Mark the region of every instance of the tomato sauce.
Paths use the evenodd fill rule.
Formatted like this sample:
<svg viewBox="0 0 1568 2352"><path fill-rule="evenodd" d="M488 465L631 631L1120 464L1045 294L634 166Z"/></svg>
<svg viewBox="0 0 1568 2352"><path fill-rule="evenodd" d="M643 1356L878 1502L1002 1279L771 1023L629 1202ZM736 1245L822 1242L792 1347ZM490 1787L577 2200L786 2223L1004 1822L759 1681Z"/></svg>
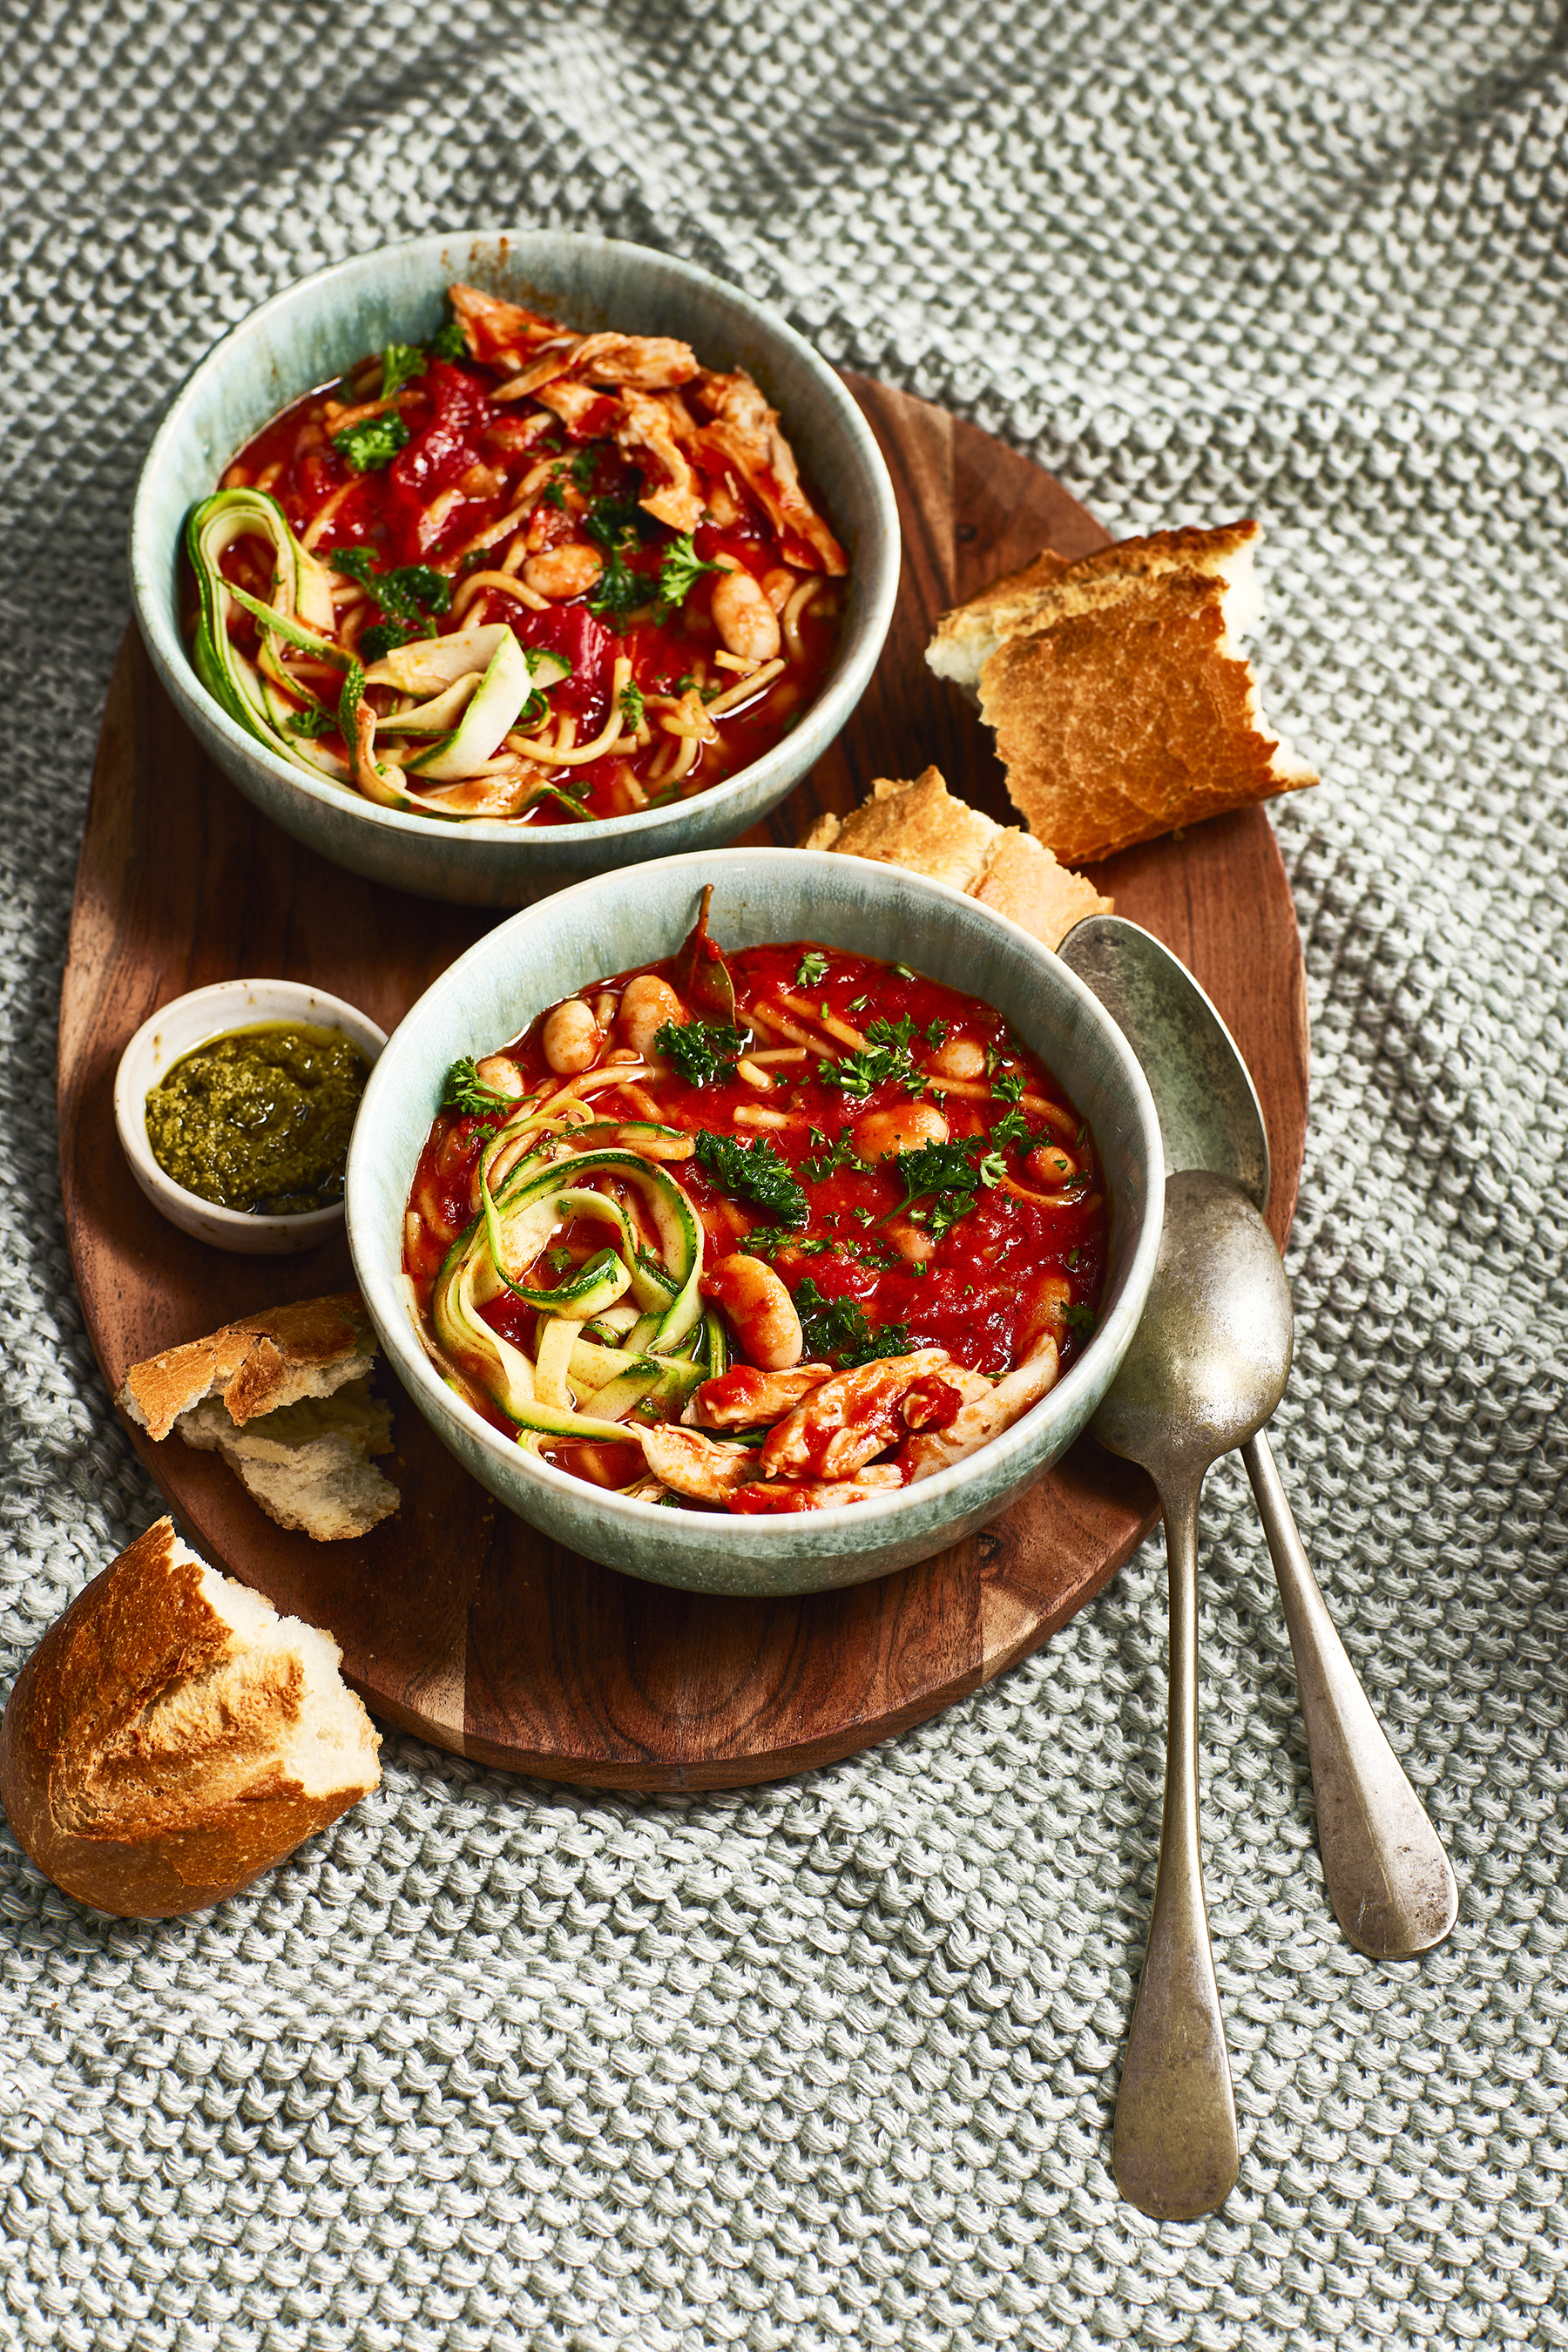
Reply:
<svg viewBox="0 0 1568 2352"><path fill-rule="evenodd" d="M1109 1228L1105 1188L1091 1134L1055 1079L992 1007L931 979L848 952L795 942L749 949L729 957L740 1029L751 1031L751 1052L700 1081L669 1059L662 1075L593 1097L596 1118L657 1117L682 1133L767 1141L805 1196L804 1223L772 1214L694 1156L669 1166L704 1225L708 1266L736 1252L766 1259L791 1291L805 1333L805 1356L843 1363L869 1335L881 1355L939 1348L969 1370L997 1377L1018 1366L1054 1324L1064 1366L1092 1333L1104 1280ZM411 1192L404 1263L424 1315L449 1245L472 1222L479 1156L506 1114L440 1113L426 1143ZM913 1116L933 1139L960 1147L972 1181L911 1200L895 1152L877 1148ZM506 1053L526 1096L544 1096L563 1083L543 1057L543 1015ZM903 1409L907 1427L942 1428L955 1416L961 1397L937 1371ZM480 1310L491 1328L524 1349L533 1345L534 1311L509 1296ZM634 973L585 988L584 1000L618 998ZM676 961L644 969L679 985ZM604 1241L596 1226L576 1255Z"/></svg>
<svg viewBox="0 0 1568 2352"><path fill-rule="evenodd" d="M731 464L694 403L704 385L746 383L699 373L695 386L639 396L674 415L691 465L691 528L681 533L641 504L655 485L653 459L626 439L621 397L580 387L564 415L531 398L495 398L516 370L501 358L437 356L434 345L389 404L378 403L382 362L363 362L341 383L297 402L246 445L223 477L223 488L259 489L277 501L296 536L330 569L339 554L359 562L360 593L340 574L337 643L369 664L399 640L504 622L524 646L558 654L571 667L517 730L567 754L561 765L532 757L516 736L484 790L447 791L438 813L559 824L616 816L705 791L757 761L795 726L824 684L840 636L843 558L825 524L817 550L764 509L770 475ZM732 651L737 625L714 613L726 572L754 583L766 614L751 650ZM256 538L237 540L221 561L225 579L268 600L270 549ZM413 566L438 579L400 620L377 609L375 582ZM248 660L258 651L256 620L231 603L227 632ZM331 710L337 681L304 658L300 682ZM324 725L309 730L328 756L353 761L353 748ZM384 718L399 707L390 688L366 689ZM577 759L610 730L603 757Z"/></svg>

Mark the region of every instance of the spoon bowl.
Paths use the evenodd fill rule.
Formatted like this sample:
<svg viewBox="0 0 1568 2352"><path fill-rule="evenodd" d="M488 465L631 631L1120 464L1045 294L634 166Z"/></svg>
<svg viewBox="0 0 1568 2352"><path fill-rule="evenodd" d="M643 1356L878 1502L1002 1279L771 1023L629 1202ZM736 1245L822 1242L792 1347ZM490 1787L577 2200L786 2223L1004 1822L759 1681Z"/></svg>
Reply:
<svg viewBox="0 0 1568 2352"><path fill-rule="evenodd" d="M1458 1916L1458 1888L1446 1853L1370 1706L1312 1575L1266 1433L1259 1426L1241 1448L1276 1571L1298 1675L1317 1806L1319 1840L1331 1901L1347 1940L1373 1958L1412 1958L1444 1939ZM1262 1110L1244 1061L1220 1014L1193 976L1159 940L1121 917L1095 916L1074 928L1058 951L1110 1011L1142 1065L1154 1096L1167 1171L1203 1169L1233 1179L1260 1213L1268 1205L1270 1156Z"/></svg>
<svg viewBox="0 0 1568 2352"><path fill-rule="evenodd" d="M1240 1445L1273 1412L1284 1391L1292 1355L1293 1320L1288 1283L1268 1229L1242 1188L1226 1177L1193 1169L1167 1178L1164 1228L1153 1281L1136 1338L1092 1424L1095 1436L1110 1450L1143 1465L1160 1484L1158 1463L1200 1476L1218 1455Z"/></svg>

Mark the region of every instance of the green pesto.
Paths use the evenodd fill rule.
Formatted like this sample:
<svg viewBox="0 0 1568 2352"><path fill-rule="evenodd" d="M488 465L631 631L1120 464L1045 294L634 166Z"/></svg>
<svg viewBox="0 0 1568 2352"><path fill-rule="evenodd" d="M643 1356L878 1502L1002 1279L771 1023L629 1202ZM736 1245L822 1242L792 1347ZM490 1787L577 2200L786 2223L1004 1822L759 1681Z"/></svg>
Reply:
<svg viewBox="0 0 1568 2352"><path fill-rule="evenodd" d="M270 1023L234 1031L195 1049L173 1066L146 1098L148 1143L160 1167L185 1190L225 1208L265 1215L305 1213L342 1200L349 1139L369 1071L365 1057L342 1031L308 1024Z"/></svg>

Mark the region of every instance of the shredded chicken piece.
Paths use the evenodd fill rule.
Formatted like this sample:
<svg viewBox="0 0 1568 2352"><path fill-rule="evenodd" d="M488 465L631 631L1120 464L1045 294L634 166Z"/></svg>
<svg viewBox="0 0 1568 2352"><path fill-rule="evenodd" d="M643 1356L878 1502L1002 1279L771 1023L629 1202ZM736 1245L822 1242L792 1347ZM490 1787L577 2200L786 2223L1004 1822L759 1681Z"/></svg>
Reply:
<svg viewBox="0 0 1568 2352"><path fill-rule="evenodd" d="M603 333L585 337L574 355L573 369L595 383L645 392L672 388L692 382L700 370L690 346L674 338Z"/></svg>
<svg viewBox="0 0 1568 2352"><path fill-rule="evenodd" d="M773 1422L800 1404L812 1391L831 1377L831 1367L825 1363L808 1363L788 1370L767 1372L743 1363L704 1382L696 1391L690 1416L695 1424L702 1428L752 1427Z"/></svg>
<svg viewBox="0 0 1568 2352"><path fill-rule="evenodd" d="M651 1425L640 1431L648 1472L672 1490L695 1499L723 1503L754 1471L758 1458L753 1449L710 1439L674 1424Z"/></svg>
<svg viewBox="0 0 1568 2352"><path fill-rule="evenodd" d="M498 387L492 397L506 403L536 392L539 387L567 375L611 389L626 386L645 391L664 389L690 382L699 373L699 363L689 346L673 338L633 336L611 332L568 338L535 357L522 373Z"/></svg>
<svg viewBox="0 0 1568 2352"><path fill-rule="evenodd" d="M811 1397L772 1430L758 1457L764 1475L847 1479L905 1433L897 1410L908 1391L934 1372L946 1371L952 1360L943 1349L927 1349L897 1358L876 1360L837 1375L816 1388Z"/></svg>
<svg viewBox="0 0 1568 2352"><path fill-rule="evenodd" d="M616 444L644 467L645 488L639 501L644 509L679 532L691 532L701 520L705 502L695 475L679 444L682 424L689 430L691 420L678 397L656 398L635 389L627 389L622 400L622 419L616 430Z"/></svg>
<svg viewBox="0 0 1568 2352"><path fill-rule="evenodd" d="M729 1498L731 1510L743 1515L779 1514L820 1509L862 1501L902 1485L904 1473L895 1465L871 1465L863 1469L857 1477L834 1481L787 1481L746 1483L734 1489Z"/></svg>
<svg viewBox="0 0 1568 2352"><path fill-rule="evenodd" d="M987 1392L966 1404L945 1428L926 1430L910 1437L900 1454L911 1486L938 1474L992 1441L1042 1399L1056 1383L1059 1368L1059 1353L1056 1339L1047 1333L1041 1337L1032 1356Z"/></svg>
<svg viewBox="0 0 1568 2352"><path fill-rule="evenodd" d="M455 284L448 289L454 312L462 328L470 355L483 361L522 368L542 345L558 338L563 333L560 324L520 305L489 295L468 284Z"/></svg>
<svg viewBox="0 0 1568 2352"><path fill-rule="evenodd" d="M779 428L778 416L744 370L728 375L705 373L695 383L695 397L712 420L696 436L699 461L717 459L713 471L731 466L781 533L786 561L838 577L849 570L846 553L801 487L794 454Z"/></svg>
<svg viewBox="0 0 1568 2352"><path fill-rule="evenodd" d="M540 387L533 397L561 418L575 439L593 439L614 432L621 416L621 404L614 394L595 389L566 374Z"/></svg>

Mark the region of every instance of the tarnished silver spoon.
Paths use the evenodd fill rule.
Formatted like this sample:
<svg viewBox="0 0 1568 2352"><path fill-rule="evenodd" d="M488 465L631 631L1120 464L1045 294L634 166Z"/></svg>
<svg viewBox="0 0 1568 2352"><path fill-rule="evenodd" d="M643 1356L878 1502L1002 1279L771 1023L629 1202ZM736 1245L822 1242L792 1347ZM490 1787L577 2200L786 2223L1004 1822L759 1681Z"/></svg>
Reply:
<svg viewBox="0 0 1568 2352"><path fill-rule="evenodd" d="M1152 1288L1133 1342L1090 1426L1100 1443L1150 1472L1163 1507L1170 1603L1169 1701L1163 1822L1152 1921L1115 2115L1111 2164L1123 2196L1158 2219L1194 2219L1220 2205L1238 2177L1239 2151L1233 2091L1205 1907L1198 1810L1196 1544L1198 1501L1205 1472L1220 1454L1244 1443L1275 1410L1288 1378L1292 1343L1289 1297L1273 1240L1244 1192L1227 1179L1192 1170L1167 1178L1163 1234Z"/></svg>
<svg viewBox="0 0 1568 2352"><path fill-rule="evenodd" d="M1411 1958L1443 1940L1458 1917L1458 1888L1445 1850L1374 1716L1313 1578L1266 1434L1261 1428L1241 1447L1277 1575L1298 1676L1317 1806L1319 1840L1331 1901L1348 1941L1374 1958ZM1219 1013L1184 966L1153 937L1120 917L1092 917L1071 931L1058 950L1115 1018L1144 1067L1155 1100L1168 1170L1205 1169L1234 1178L1260 1213L1268 1202L1269 1162L1264 1118L1245 1063Z"/></svg>

